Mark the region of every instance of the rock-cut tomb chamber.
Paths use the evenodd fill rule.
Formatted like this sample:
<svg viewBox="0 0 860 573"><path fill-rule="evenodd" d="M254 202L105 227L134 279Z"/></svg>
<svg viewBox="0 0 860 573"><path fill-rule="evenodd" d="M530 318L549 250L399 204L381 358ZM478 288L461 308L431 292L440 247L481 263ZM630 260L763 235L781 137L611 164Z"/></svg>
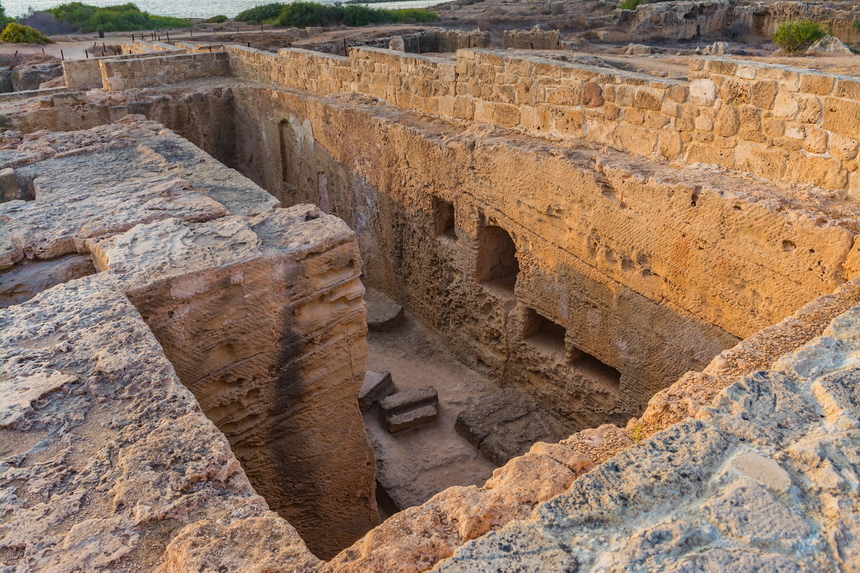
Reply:
<svg viewBox="0 0 860 573"><path fill-rule="evenodd" d="M687 78L660 77L562 61L535 52L462 49L454 55L417 55L360 47L343 57L290 49L273 54L235 46L211 53L189 43L176 50L66 63L66 89L19 94L0 102L0 111L12 124L0 151L0 295L3 338L0 378L0 555L7 570L318 571L855 570L860 563L858 334L860 81L849 76L718 57L692 59ZM374 465L356 402L368 353L363 285L387 293L442 338L460 361L503 385L529 394L572 429L559 443L539 443L498 469L485 485L450 488L377 524Z"/></svg>

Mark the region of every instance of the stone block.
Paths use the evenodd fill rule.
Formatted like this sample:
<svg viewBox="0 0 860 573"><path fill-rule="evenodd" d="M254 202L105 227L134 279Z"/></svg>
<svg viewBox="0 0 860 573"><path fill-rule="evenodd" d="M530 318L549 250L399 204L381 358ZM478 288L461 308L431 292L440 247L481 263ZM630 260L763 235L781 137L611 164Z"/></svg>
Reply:
<svg viewBox="0 0 860 573"><path fill-rule="evenodd" d="M434 405L438 404L438 391L432 386L425 386L394 393L379 402L380 411L384 414L393 414L402 412L417 408L430 404Z"/></svg>
<svg viewBox="0 0 860 573"><path fill-rule="evenodd" d="M790 162L786 175L793 180L811 183L828 189L837 190L844 189L848 183L848 173L840 162L832 158L815 156L805 156Z"/></svg>
<svg viewBox="0 0 860 573"><path fill-rule="evenodd" d="M822 105L821 101L818 97L810 96L808 97L800 98L800 110L798 116L798 118L801 122L814 124L819 122L822 116Z"/></svg>
<svg viewBox="0 0 860 573"><path fill-rule="evenodd" d="M826 131L816 128L812 128L808 130L806 139L803 142L803 146L806 151L817 154L824 154L827 150L828 135Z"/></svg>
<svg viewBox="0 0 860 573"><path fill-rule="evenodd" d="M818 95L826 95L832 92L835 83L835 77L828 75L815 74L807 73L803 73L800 77L800 91L807 93Z"/></svg>
<svg viewBox="0 0 860 573"><path fill-rule="evenodd" d="M779 91L776 95L773 106L773 113L775 117L782 119L795 119L797 116L800 110L799 102L793 94Z"/></svg>
<svg viewBox="0 0 860 573"><path fill-rule="evenodd" d="M683 103L687 102L690 91L687 86L674 85L676 86L670 86L666 91L666 98L673 102L679 103Z"/></svg>
<svg viewBox="0 0 860 573"><path fill-rule="evenodd" d="M785 171L788 160L788 151L777 149L776 150L764 149L757 145L744 142L738 145L735 151L735 163L734 168L746 171L768 179L775 179L781 177Z"/></svg>
<svg viewBox="0 0 860 573"><path fill-rule="evenodd" d="M714 130L717 135L724 137L729 137L737 134L740 127L740 115L737 109L733 106L727 105L723 105L716 117L714 126Z"/></svg>
<svg viewBox="0 0 860 573"><path fill-rule="evenodd" d="M860 79L848 78L839 78L836 82L834 93L834 96L856 100L860 100Z"/></svg>
<svg viewBox="0 0 860 573"><path fill-rule="evenodd" d="M825 97L823 99L822 128L831 132L851 138L856 140L860 139L860 106L860 101L848 100L839 98Z"/></svg>
<svg viewBox="0 0 860 573"><path fill-rule="evenodd" d="M379 372L367 371L358 395L358 401L359 405L362 410L367 410L371 408L378 402L384 399L395 392L396 389L390 372Z"/></svg>
<svg viewBox="0 0 860 573"><path fill-rule="evenodd" d="M438 409L436 404L425 404L414 409L396 413L388 414L384 414L380 411L380 422L386 430L392 433L410 428L433 420L438 417Z"/></svg>
<svg viewBox="0 0 860 573"><path fill-rule="evenodd" d="M603 106L604 100L601 86L593 82L587 82L583 84L582 97L582 105L589 108Z"/></svg>
<svg viewBox="0 0 860 573"><path fill-rule="evenodd" d="M436 419L438 413L438 394L435 388L431 386L425 386L391 394L379 402L379 415L380 423L390 432L395 432Z"/></svg>
<svg viewBox="0 0 860 573"><path fill-rule="evenodd" d="M654 110L660 110L662 99L659 93L649 89L638 88L635 93L634 98L634 106L641 109Z"/></svg>
<svg viewBox="0 0 860 573"><path fill-rule="evenodd" d="M689 90L691 101L697 105L708 106L713 105L716 99L716 85L712 79L697 79L690 82Z"/></svg>
<svg viewBox="0 0 860 573"><path fill-rule="evenodd" d="M835 158L841 161L849 161L854 159L858 154L858 149L860 149L860 142L852 138L849 138L839 134L831 133L828 138L829 140L829 153Z"/></svg>

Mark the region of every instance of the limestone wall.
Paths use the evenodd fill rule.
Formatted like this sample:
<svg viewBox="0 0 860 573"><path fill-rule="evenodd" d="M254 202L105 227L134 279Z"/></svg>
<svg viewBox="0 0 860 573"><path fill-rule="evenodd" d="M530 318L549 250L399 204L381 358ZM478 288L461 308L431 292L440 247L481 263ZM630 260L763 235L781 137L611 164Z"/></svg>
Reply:
<svg viewBox="0 0 860 573"><path fill-rule="evenodd" d="M300 49L279 50L277 54L240 46L227 46L226 50L230 57L230 70L233 75L246 79L268 83L275 83L288 87L312 91L316 93L336 93L348 90L353 78L350 68L349 58L330 54Z"/></svg>
<svg viewBox="0 0 860 573"><path fill-rule="evenodd" d="M176 52L176 46L165 42L157 41L151 41L137 40L133 42L124 42L122 45L122 50L123 54L151 54L154 52Z"/></svg>
<svg viewBox="0 0 860 573"><path fill-rule="evenodd" d="M103 87L102 69L99 63L102 60L128 60L152 57L151 51L135 52L120 56L107 56L100 58L91 58L79 60L64 60L62 64L66 87L71 88L88 88ZM167 55L167 52L177 55L186 53L184 49L180 49L170 46L171 50L162 50L159 55Z"/></svg>
<svg viewBox="0 0 860 573"><path fill-rule="evenodd" d="M842 282L854 250L856 206L835 205L764 183L691 168L684 172L583 143L573 150L499 131L467 132L363 101L360 96L321 100L278 91L236 87L234 93L238 125L237 168L252 175L286 203L313 202L345 219L356 230L371 285L393 294L449 340L464 362L516 383L584 426L610 419L625 419L641 408L654 391L674 381L687 369L696 369L737 340L779 320ZM493 236L503 237L498 228L510 237L520 272L501 281L483 274L487 258L493 258ZM616 382L599 363L619 371Z"/></svg>
<svg viewBox="0 0 860 573"><path fill-rule="evenodd" d="M689 80L664 78L548 59L528 54L479 50L459 50L455 62L443 57L399 53L375 48L353 48L348 58L287 49L275 55L244 48L228 47L232 73L243 78L326 94L347 91L369 94L405 109L524 130L529 133L593 141L656 160L714 164L772 180L805 182L831 189L860 193L860 175L854 173L859 135L853 130L860 105L860 83L855 79L781 66L722 59L693 59Z"/></svg>
<svg viewBox="0 0 860 573"><path fill-rule="evenodd" d="M555 50L561 47L560 33L556 30L545 31L538 29L531 29L527 30L504 30L502 38L502 47L506 49L524 49Z"/></svg>
<svg viewBox="0 0 860 573"><path fill-rule="evenodd" d="M224 52L214 52L211 53L185 54L134 59L103 59L99 61L103 81L104 89L112 91L152 86L168 83L176 83L199 78L226 75L231 72L227 56Z"/></svg>
<svg viewBox="0 0 860 573"><path fill-rule="evenodd" d="M213 157L228 165L233 161L236 140L235 121L223 121L233 117L232 91L219 86L209 86L205 88L190 90L183 86L155 94L127 94L96 92L71 92L67 89L45 90L29 93L30 97L41 94L40 107L34 108L21 101L21 106L9 115L14 118L15 129L28 133L46 129L53 131L71 131L90 128L117 121L131 114L141 114L168 127Z"/></svg>

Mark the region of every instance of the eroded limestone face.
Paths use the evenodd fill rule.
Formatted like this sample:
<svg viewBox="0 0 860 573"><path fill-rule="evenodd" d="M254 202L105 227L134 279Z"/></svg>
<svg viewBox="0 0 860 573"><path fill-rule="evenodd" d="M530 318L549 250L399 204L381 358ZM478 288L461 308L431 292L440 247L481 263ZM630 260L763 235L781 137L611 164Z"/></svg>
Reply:
<svg viewBox="0 0 860 573"><path fill-rule="evenodd" d="M4 271L0 271L5 301L13 309L38 292L91 273L131 301L156 338L184 384L198 399L190 402L218 426L245 470L237 470L266 500L267 506L290 520L316 554L329 557L365 533L378 521L374 498L374 463L356 402L366 362L364 291L359 279L361 264L354 235L343 222L309 205L280 210L274 197L157 124L132 117L117 125L13 141L0 157L14 175L32 182L33 198L0 203ZM10 408L17 411L66 383L64 377L49 376L45 385L26 382ZM79 358L83 368L95 368L101 354L88 350ZM143 426L171 423L155 417L138 421ZM86 324L81 325L74 335L85 337Z"/></svg>

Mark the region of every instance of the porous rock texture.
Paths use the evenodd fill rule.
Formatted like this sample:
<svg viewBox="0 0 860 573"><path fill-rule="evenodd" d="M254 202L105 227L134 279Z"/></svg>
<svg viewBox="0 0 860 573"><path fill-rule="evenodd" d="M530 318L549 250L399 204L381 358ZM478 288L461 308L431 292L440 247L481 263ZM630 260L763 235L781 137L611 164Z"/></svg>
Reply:
<svg viewBox="0 0 860 573"><path fill-rule="evenodd" d="M860 560L860 496L854 486L860 479L860 385L860 308L856 307L835 319L820 337L777 361L772 369L751 374L722 391L712 406L701 410L695 419L681 422L626 450L577 481L570 490L537 508L527 519L514 522L467 545L433 570L444 572L577 570L582 571L691 571L721 569L752 571L854 570Z"/></svg>
<svg viewBox="0 0 860 573"><path fill-rule="evenodd" d="M167 571L211 570L222 564L246 571L261 571L281 567L294 571L312 570L317 563L293 528L268 508L265 500L255 493L222 433L203 415L193 395L182 385L146 323L109 275L100 274L61 284L24 303L0 311L3 343L0 347L0 503L3 528L0 537L0 560L9 572L150 570ZM231 535L232 543L217 541Z"/></svg>
<svg viewBox="0 0 860 573"><path fill-rule="evenodd" d="M374 464L355 399L364 375L366 353L363 288L359 280L360 260L353 232L341 221L307 205L278 210L278 200L158 124L130 116L119 124L81 132L7 137L0 162L34 190L32 199L0 202L0 236L4 249L0 284L11 288L6 298L15 303L70 277L56 261L85 259L88 271L111 277L111 284L127 296L149 326L186 387L195 393L203 410L227 438L251 482L273 510L288 518L318 555L329 556L353 542L378 521L374 499ZM28 269L48 267L55 271L45 280Z"/></svg>

